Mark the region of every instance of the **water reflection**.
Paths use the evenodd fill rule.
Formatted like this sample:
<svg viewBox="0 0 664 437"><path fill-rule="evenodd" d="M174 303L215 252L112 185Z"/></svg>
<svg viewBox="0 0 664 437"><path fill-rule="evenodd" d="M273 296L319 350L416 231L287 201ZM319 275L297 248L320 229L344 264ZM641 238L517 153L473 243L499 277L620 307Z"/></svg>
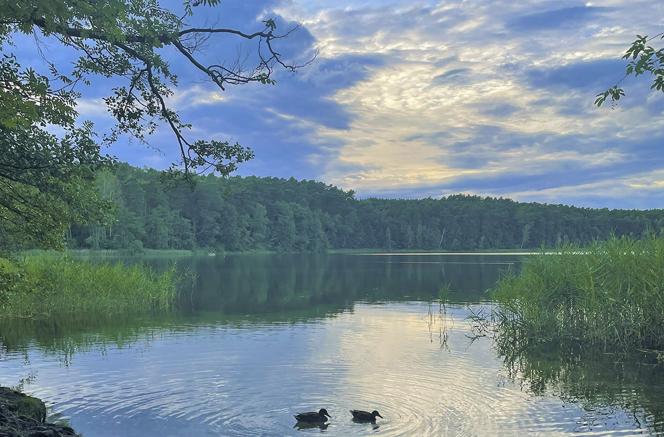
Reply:
<svg viewBox="0 0 664 437"><path fill-rule="evenodd" d="M194 311L203 310L217 310L235 314L253 314L301 308L311 311L318 305L330 304L342 309L357 301L385 301L426 300L437 297L442 285L448 284L451 291L450 300L465 302L477 302L486 299L485 291L493 285L501 272L518 262L518 258L511 256L494 257L478 256L474 258L449 256L432 261L430 257L410 256L396 256L326 255L306 254L302 255L243 255L195 258L181 265L189 267L199 275L194 294L183 298L182 305Z"/></svg>
<svg viewBox="0 0 664 437"><path fill-rule="evenodd" d="M101 319L92 315L60 320L26 321L0 320L0 385L24 384L25 390L43 398L86 436L127 436L164 435L284 436L317 433L342 436L365 435L519 435L538 434L662 432L664 384L661 365L645 360L619 361L617 357L577 350L524 350L484 338L472 341L468 315L485 307L486 293L502 270L514 265L515 257L356 256L342 255L260 255L193 258L179 263L182 268L192 268L197 274L196 284L182 295L177 311L140 318ZM333 418L326 428L297 429L292 414L327 407ZM385 419L374 425L352 423L350 409L379 410ZM440 296L442 285L449 284L449 304L429 303ZM155 266L169 263L155 260Z"/></svg>
<svg viewBox="0 0 664 437"><path fill-rule="evenodd" d="M579 418L577 432L609 432L616 423L631 424L633 431L664 434L664 365L658 362L656 354L645 351L628 355L608 353L604 350L583 348L578 346L544 345L523 347L522 343L498 339L497 349L504 362L505 368L510 378L518 382L531 393L542 396L552 394L570 404L577 404L583 406L584 414Z"/></svg>
<svg viewBox="0 0 664 437"><path fill-rule="evenodd" d="M301 431L304 430L318 429L322 431L324 431L329 427L329 423L311 423L301 422L297 422L294 426L294 428Z"/></svg>
<svg viewBox="0 0 664 437"><path fill-rule="evenodd" d="M140 338L149 338L159 331L187 330L193 327L218 324L267 323L293 323L328 317L351 310L356 301L379 302L413 300L429 300L438 298L442 285L449 284L451 292L447 296L452 301L477 302L486 298L484 291L491 287L501 272L519 258L504 256L498 260L481 256L471 260L466 257L449 257L435 262L415 256L382 257L353 255L296 254L292 255L237 255L178 259L178 268L195 273L195 284L184 284L175 313L148 316L104 318L96 314L83 314L37 321L0 319L0 352L23 350L33 343L45 351L61 354L64 361L69 362L74 353L107 343L112 346L126 346ZM168 268L173 261L166 259L154 259L146 261L156 268ZM464 262L459 265L447 265L448 262Z"/></svg>
<svg viewBox="0 0 664 437"><path fill-rule="evenodd" d="M326 407L333 418L325 433L344 436L363 435L373 431L381 435L473 435L528 432L541 428L562 431L578 416L578 410L561 411L550 397L535 402L515 385L499 386L500 361L496 360L488 340L470 346L464 308L447 309L453 324L448 330L448 351L429 341L427 303L395 303L387 305L361 304L336 316L291 324L258 322L241 325L223 324L155 332L151 339L139 339L125 348L107 346L102 357L96 349L78 352L68 368L35 349L26 350L29 365L13 354L0 363L2 380L31 370L37 377L25 389L52 402L54 409L70 417L73 425L85 435L222 435L226 436L281 435L322 430L294 430L293 413ZM355 424L348 410L352 408L377 409L385 418L374 431L371 424Z"/></svg>

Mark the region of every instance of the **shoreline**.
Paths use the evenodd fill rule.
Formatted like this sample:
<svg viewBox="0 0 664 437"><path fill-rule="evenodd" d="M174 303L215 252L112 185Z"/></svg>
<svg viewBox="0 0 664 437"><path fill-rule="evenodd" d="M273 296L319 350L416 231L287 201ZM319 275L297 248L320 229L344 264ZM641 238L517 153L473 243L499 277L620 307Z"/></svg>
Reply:
<svg viewBox="0 0 664 437"><path fill-rule="evenodd" d="M70 255L79 259L94 258L111 258L124 257L147 258L179 258L215 256L264 255L289 255L306 254L335 255L339 254L354 255L440 255L450 256L457 255L461 256L480 255L508 255L519 256L543 254L542 249L504 249L468 250L450 251L430 249L405 249L389 250L373 248L366 249L330 249L318 252L298 251L285 251L285 252L266 250L232 251L224 251L204 250L146 249L142 252L133 254L121 249L71 249L63 251L59 251L32 249L20 252L22 256L41 255L54 256ZM549 254L549 249L544 252Z"/></svg>
<svg viewBox="0 0 664 437"><path fill-rule="evenodd" d="M46 421L46 407L43 401L35 397L30 396L13 389L5 387L0 387L0 435L15 436L38 436L61 437L75 437L80 436L70 426L63 425L52 423Z"/></svg>

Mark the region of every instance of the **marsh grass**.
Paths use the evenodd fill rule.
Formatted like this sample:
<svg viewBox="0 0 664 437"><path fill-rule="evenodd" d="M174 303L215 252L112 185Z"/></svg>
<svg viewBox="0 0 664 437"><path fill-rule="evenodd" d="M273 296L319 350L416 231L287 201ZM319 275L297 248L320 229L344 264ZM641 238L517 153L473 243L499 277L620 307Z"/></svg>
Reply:
<svg viewBox="0 0 664 437"><path fill-rule="evenodd" d="M505 341L531 342L566 341L625 349L664 349L664 238L654 236L638 240L626 237L615 238L583 248L571 245L560 247L557 254L541 254L527 260L520 273L510 273L499 281L493 293L499 305L494 314L499 333Z"/></svg>
<svg viewBox="0 0 664 437"><path fill-rule="evenodd" d="M84 260L75 260L68 256L30 255L22 259L11 263L12 268L11 284L0 291L0 317L36 318L53 316L80 317L112 317L116 315L138 314L152 311L169 309L174 303L177 293L177 280L174 266L165 272L157 272L142 264L127 265L119 262L92 263Z"/></svg>

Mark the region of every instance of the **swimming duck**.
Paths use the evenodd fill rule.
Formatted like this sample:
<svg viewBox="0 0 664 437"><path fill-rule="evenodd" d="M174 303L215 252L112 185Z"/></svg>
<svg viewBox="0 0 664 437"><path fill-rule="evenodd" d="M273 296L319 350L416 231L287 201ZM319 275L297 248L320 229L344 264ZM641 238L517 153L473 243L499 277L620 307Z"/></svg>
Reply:
<svg viewBox="0 0 664 437"><path fill-rule="evenodd" d="M380 417L383 418L378 411L374 410L375 411L370 412L359 410L349 410L353 416L353 420L359 422L367 422L376 423L376 417Z"/></svg>
<svg viewBox="0 0 664 437"><path fill-rule="evenodd" d="M310 412L300 413L294 416L298 422L313 423L325 423L328 419L326 418L330 417L331 418L326 409L322 408L317 412Z"/></svg>

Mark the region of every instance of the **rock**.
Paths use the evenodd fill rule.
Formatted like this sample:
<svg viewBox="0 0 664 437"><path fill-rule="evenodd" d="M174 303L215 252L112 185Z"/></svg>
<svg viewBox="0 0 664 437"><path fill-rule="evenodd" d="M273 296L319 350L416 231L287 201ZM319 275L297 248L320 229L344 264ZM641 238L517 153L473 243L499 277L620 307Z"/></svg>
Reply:
<svg viewBox="0 0 664 437"><path fill-rule="evenodd" d="M10 411L18 416L23 416L32 419L41 423L44 423L46 418L46 408L43 402L38 399L8 388L0 387L0 405L4 406Z"/></svg>
<svg viewBox="0 0 664 437"><path fill-rule="evenodd" d="M71 427L61 425L46 423L46 408L43 402L38 399L8 388L0 387L0 437L73 437L78 436Z"/></svg>

